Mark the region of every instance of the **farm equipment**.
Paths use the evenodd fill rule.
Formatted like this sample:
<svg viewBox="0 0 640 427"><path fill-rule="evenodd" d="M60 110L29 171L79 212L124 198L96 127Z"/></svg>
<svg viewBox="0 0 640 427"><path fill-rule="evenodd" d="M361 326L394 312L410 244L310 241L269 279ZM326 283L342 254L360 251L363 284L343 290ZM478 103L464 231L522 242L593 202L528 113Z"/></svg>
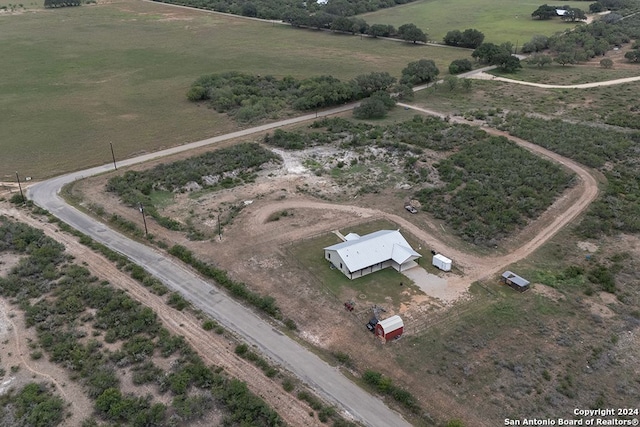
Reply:
<svg viewBox="0 0 640 427"><path fill-rule="evenodd" d="M373 315L372 317L366 325L367 329L373 333L377 324L379 321L379 313L381 312L385 312L387 311L383 308L376 305L372 306Z"/></svg>
<svg viewBox="0 0 640 427"><path fill-rule="evenodd" d="M353 311L355 307L355 302L352 300L351 300L344 303L344 306L347 311Z"/></svg>

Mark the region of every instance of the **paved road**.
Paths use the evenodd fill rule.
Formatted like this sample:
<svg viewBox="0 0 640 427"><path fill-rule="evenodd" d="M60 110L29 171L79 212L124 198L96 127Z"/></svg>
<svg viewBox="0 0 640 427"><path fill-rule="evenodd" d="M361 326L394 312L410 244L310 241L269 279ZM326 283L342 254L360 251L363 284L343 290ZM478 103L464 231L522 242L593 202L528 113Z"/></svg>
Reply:
<svg viewBox="0 0 640 427"><path fill-rule="evenodd" d="M250 344L257 346L260 351L296 375L322 396L347 412L355 419L369 426L394 427L411 426L400 415L391 410L379 399L367 393L350 381L337 370L259 317L253 312L222 293L188 269L156 250L127 238L67 204L59 195L62 186L75 180L112 170L114 165L110 164L50 179L32 186L28 189L28 197L37 205L48 210L57 217L99 242L124 255L147 270L171 288L178 291L196 307L213 317L226 328L235 332ZM120 162L122 166L146 161L155 158L282 126L316 118L316 113L249 129L146 155ZM352 109L354 104L318 113L318 117L325 116Z"/></svg>

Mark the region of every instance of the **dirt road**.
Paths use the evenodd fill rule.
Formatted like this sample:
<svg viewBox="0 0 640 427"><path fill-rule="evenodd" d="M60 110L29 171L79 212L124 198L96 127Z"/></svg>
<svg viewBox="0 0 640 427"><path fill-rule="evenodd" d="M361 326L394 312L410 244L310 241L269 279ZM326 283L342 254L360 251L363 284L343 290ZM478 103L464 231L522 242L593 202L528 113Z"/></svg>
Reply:
<svg viewBox="0 0 640 427"><path fill-rule="evenodd" d="M483 80L491 80L536 87L542 88L559 89L572 89L570 88L582 89L606 86L616 85L633 82L640 81L640 76L630 77L606 81L569 85L558 85L529 82L499 77L480 71L482 72L473 72L467 75L466 78L471 78Z"/></svg>

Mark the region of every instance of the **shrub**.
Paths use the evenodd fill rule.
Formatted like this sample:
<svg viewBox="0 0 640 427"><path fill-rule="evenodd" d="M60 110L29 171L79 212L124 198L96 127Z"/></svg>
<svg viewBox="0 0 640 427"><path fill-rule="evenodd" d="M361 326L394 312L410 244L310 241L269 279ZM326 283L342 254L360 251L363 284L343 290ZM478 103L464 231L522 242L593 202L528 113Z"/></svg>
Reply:
<svg viewBox="0 0 640 427"><path fill-rule="evenodd" d="M386 117L388 111L384 103L378 99L368 98L363 100L360 105L353 110L353 114L355 118L360 119L380 119Z"/></svg>
<svg viewBox="0 0 640 427"><path fill-rule="evenodd" d="M204 330L209 331L213 329L216 325L217 324L213 321L209 319L208 319L203 322L202 327Z"/></svg>
<svg viewBox="0 0 640 427"><path fill-rule="evenodd" d="M169 295L167 302L168 304L169 305L179 311L181 311L189 305L189 304L179 293L175 292L174 292Z"/></svg>
<svg viewBox="0 0 640 427"><path fill-rule="evenodd" d="M289 378L287 378L283 380L282 384L283 388L286 392L289 392L293 391L295 387L293 381Z"/></svg>
<svg viewBox="0 0 640 427"><path fill-rule="evenodd" d="M458 74L472 70L473 66L470 60L466 59L458 59L451 62L449 66L449 74Z"/></svg>

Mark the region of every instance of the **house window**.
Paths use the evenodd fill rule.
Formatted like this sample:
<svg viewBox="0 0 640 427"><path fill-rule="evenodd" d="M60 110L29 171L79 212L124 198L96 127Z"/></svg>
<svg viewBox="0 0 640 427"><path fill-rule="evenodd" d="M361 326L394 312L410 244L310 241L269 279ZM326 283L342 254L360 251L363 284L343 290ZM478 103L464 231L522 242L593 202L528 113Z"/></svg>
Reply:
<svg viewBox="0 0 640 427"><path fill-rule="evenodd" d="M327 253L327 258L330 259L330 253Z"/></svg>
<svg viewBox="0 0 640 427"><path fill-rule="evenodd" d="M340 269L344 268L343 267L341 262L340 265Z"/></svg>

